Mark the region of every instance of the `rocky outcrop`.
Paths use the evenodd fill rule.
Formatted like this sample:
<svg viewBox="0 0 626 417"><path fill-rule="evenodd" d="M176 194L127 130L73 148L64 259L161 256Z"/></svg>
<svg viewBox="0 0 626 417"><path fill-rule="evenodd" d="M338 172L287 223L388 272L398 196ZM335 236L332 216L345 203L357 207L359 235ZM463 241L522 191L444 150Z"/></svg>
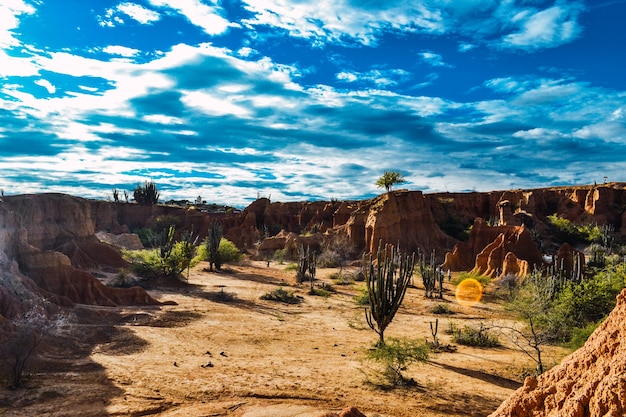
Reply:
<svg viewBox="0 0 626 417"><path fill-rule="evenodd" d="M531 416L536 417L569 416L573 417L596 416L626 416L626 379L623 375L626 371L626 329L623 325L626 321L626 289L617 297L617 305L607 318L588 339L584 346L567 357L556 367L537 377L528 377L523 385L489 417L522 417Z"/></svg>
<svg viewBox="0 0 626 417"><path fill-rule="evenodd" d="M354 211L346 223L345 227L352 244L358 251L363 250L373 253L377 250L380 241L391 244L398 245L401 251L407 253L422 251L428 253L435 250L452 246L455 240L441 231L434 219L428 201L420 191L397 191L386 193L362 205Z"/></svg>
<svg viewBox="0 0 626 417"><path fill-rule="evenodd" d="M60 194L41 194L4 197L0 204L0 263L2 267L0 275L0 311L4 317L10 317L18 313L25 302L43 298L59 306L70 306L75 303L113 306L118 305L159 304L141 288L123 289L108 288L85 270L89 268L119 268L127 265L116 248L102 242L94 236L95 226L92 220L91 205L87 200Z"/></svg>
<svg viewBox="0 0 626 417"><path fill-rule="evenodd" d="M446 254L444 262L442 266L443 270L458 271L465 271L472 270L472 272L496 278L517 271L516 275L522 275L535 267L543 266L544 261L541 253L534 243L528 231L525 226L488 226L483 219L477 218L473 226L468 240L455 245L454 249Z"/></svg>

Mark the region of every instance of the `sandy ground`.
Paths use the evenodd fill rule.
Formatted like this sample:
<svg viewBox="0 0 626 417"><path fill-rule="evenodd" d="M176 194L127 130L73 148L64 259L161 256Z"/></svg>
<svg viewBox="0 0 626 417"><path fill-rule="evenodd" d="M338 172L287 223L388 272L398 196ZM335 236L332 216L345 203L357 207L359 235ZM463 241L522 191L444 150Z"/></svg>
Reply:
<svg viewBox="0 0 626 417"><path fill-rule="evenodd" d="M308 284L296 285L293 271L284 271L284 265L248 262L219 273L207 273L203 263L191 271L188 284L161 286L149 292L167 305L147 308L85 308L86 316L76 328L84 337L73 345L52 347L44 352L38 373L28 376L26 387L13 391L0 389L0 416L170 416L315 417L326 411L338 411L348 406L355 406L367 416L486 416L521 385L523 372L534 368L532 361L501 336L503 347L484 349L459 346L456 352L431 354L429 362L411 365L404 373L419 384L410 388L382 389L367 382L366 375L376 370L376 365L363 361L364 351L376 342L377 336L366 324L363 308L353 300L365 284L333 285L338 292L327 298L308 295ZM475 307L463 307L456 303L450 286L443 300L426 299L419 283L409 289L403 305L386 333L386 337L406 337L432 340L430 324L438 318L440 343L452 343L445 330L451 322L456 325L501 322L508 320L500 305L484 300ZM260 296L281 286L303 297L302 303L293 305L261 300ZM568 352L558 348L548 348L545 354L547 364L554 365ZM438 304L447 304L455 315L434 315L429 311ZM320 281L330 282L327 277L333 270L317 270Z"/></svg>

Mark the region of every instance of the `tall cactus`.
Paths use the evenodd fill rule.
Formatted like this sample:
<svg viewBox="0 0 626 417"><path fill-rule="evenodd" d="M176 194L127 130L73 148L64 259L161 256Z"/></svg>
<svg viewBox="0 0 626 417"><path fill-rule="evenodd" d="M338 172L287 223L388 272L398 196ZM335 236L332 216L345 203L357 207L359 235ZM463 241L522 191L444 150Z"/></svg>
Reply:
<svg viewBox="0 0 626 417"><path fill-rule="evenodd" d="M435 292L438 292L438 298L443 299L443 282L444 274L440 267L435 264L435 254L433 250L430 257L429 263L426 263L425 254L422 253L418 254L418 262L419 270L425 290L425 296L428 298L435 298Z"/></svg>
<svg viewBox="0 0 626 417"><path fill-rule="evenodd" d="M222 262L220 258L219 249L220 242L223 236L223 227L219 219L213 219L208 231L207 237L205 242L207 254L207 256L209 263L209 268L212 272L215 265L215 270L220 270Z"/></svg>
<svg viewBox="0 0 626 417"><path fill-rule="evenodd" d="M366 319L369 327L379 335L379 346L385 346L384 332L393 319L402 302L411 279L415 262L415 254L405 257L398 253L392 244L383 245L381 240L378 247L376 262L373 262L371 254L363 257L363 269L369 297L369 306L365 308Z"/></svg>
<svg viewBox="0 0 626 417"><path fill-rule="evenodd" d="M298 267L296 275L297 282L300 283L304 282L308 278L310 282L311 288L311 292L313 289L313 283L315 279L317 258L315 251L311 251L309 245L305 250L303 245L300 245L298 249Z"/></svg>

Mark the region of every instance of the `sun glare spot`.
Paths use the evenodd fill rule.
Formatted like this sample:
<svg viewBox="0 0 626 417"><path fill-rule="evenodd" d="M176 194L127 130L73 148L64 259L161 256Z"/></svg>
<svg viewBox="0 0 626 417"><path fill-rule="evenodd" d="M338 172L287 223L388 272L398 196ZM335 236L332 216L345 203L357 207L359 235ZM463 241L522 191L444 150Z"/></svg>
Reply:
<svg viewBox="0 0 626 417"><path fill-rule="evenodd" d="M456 288L455 297L458 303L464 306L472 307L480 301L482 297L483 292L483 288L479 281L473 278L469 278L462 281Z"/></svg>

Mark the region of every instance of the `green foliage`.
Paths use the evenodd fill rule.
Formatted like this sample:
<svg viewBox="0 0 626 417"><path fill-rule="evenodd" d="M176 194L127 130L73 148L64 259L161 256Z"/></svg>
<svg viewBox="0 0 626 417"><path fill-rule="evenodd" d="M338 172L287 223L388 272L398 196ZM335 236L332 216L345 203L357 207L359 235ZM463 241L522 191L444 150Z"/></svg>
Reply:
<svg viewBox="0 0 626 417"><path fill-rule="evenodd" d="M358 289L359 293L355 298L355 302L359 305L364 306L369 306L370 299L369 294L367 288L360 288Z"/></svg>
<svg viewBox="0 0 626 417"><path fill-rule="evenodd" d="M336 291L332 286L331 284L326 283L322 283L316 288L312 288L309 293L309 295L318 296L325 298L331 297L330 296L334 293L336 293Z"/></svg>
<svg viewBox="0 0 626 417"><path fill-rule="evenodd" d="M596 225L592 225L588 224L584 225L576 225L569 220L558 216L553 214L546 217L555 232L558 238L562 241L570 243L602 243L604 239L608 237L610 229L603 230L602 228Z"/></svg>
<svg viewBox="0 0 626 417"><path fill-rule="evenodd" d="M611 312L615 305L617 296L625 286L626 266L622 264L608 266L592 277L588 277L580 282L568 282L556 296L551 319L553 337L556 341L566 343L572 338L575 328L583 328L604 318Z"/></svg>
<svg viewBox="0 0 626 417"><path fill-rule="evenodd" d="M453 326L452 331L453 341L459 344L468 346L488 348L501 346L501 344L497 336L481 323L480 323L479 327L465 326L461 328Z"/></svg>
<svg viewBox="0 0 626 417"><path fill-rule="evenodd" d="M188 270L197 263L198 259L195 255L195 245L196 237L193 233L185 231L180 234L180 238L176 240L174 227L170 228L159 233L151 236L151 242L154 248L153 250L128 251L122 252L126 259L132 263L132 271L139 276L146 278L153 278L161 276L172 278L179 277L183 271Z"/></svg>
<svg viewBox="0 0 626 417"><path fill-rule="evenodd" d="M383 247L381 240L378 250L375 264L371 255L363 257L363 266L369 297L369 306L365 310L367 322L371 329L378 333L380 339L379 344L384 345L384 332L393 319L402 302L411 279L415 262L415 255L405 257L398 253L394 246L388 244Z"/></svg>
<svg viewBox="0 0 626 417"><path fill-rule="evenodd" d="M385 171L381 177L376 181L376 186L380 188L384 188L388 193L394 185L399 184L406 182L406 181L401 173L396 171Z"/></svg>
<svg viewBox="0 0 626 417"><path fill-rule="evenodd" d="M484 288L490 283L491 279L490 277L482 275L476 273L466 272L462 272L457 275L451 280L452 284L459 285L463 281L471 278L477 280Z"/></svg>
<svg viewBox="0 0 626 417"><path fill-rule="evenodd" d="M402 372L410 365L419 362L427 362L430 350L428 344L423 341L409 339L389 338L386 344L377 344L375 348L365 351L365 359L383 365L383 371L378 374L379 382L375 382L376 385L392 388L399 386L409 386L416 385L415 381L411 379L407 379Z"/></svg>
<svg viewBox="0 0 626 417"><path fill-rule="evenodd" d="M286 250L284 249L280 249L275 251L272 257L272 259L282 265L283 264L286 257Z"/></svg>
<svg viewBox="0 0 626 417"><path fill-rule="evenodd" d="M160 194L156 185L153 181L145 181L143 185L139 184L134 188L133 195L135 200L138 204L145 205L154 205L158 203L159 197Z"/></svg>
<svg viewBox="0 0 626 417"><path fill-rule="evenodd" d="M275 301L282 302L288 304L297 304L302 302L302 299L294 294L293 291L282 289L284 288L280 287L270 292L266 293L260 297L263 300Z"/></svg>
<svg viewBox="0 0 626 417"><path fill-rule="evenodd" d="M567 346L573 350L576 350L583 346L589 337L602 322L603 320L593 323L591 323L583 327L577 327L573 329L570 340Z"/></svg>
<svg viewBox="0 0 626 417"><path fill-rule="evenodd" d="M219 245L218 249L219 259L221 260L222 264L227 263L231 263L240 261L244 256L234 243L227 239L222 238ZM206 239L204 244L199 246L197 250L197 256L199 260L208 261L208 256L206 246Z"/></svg>
<svg viewBox="0 0 626 417"><path fill-rule="evenodd" d="M285 271L297 271L298 269L298 264L296 263L290 263L285 267Z"/></svg>

